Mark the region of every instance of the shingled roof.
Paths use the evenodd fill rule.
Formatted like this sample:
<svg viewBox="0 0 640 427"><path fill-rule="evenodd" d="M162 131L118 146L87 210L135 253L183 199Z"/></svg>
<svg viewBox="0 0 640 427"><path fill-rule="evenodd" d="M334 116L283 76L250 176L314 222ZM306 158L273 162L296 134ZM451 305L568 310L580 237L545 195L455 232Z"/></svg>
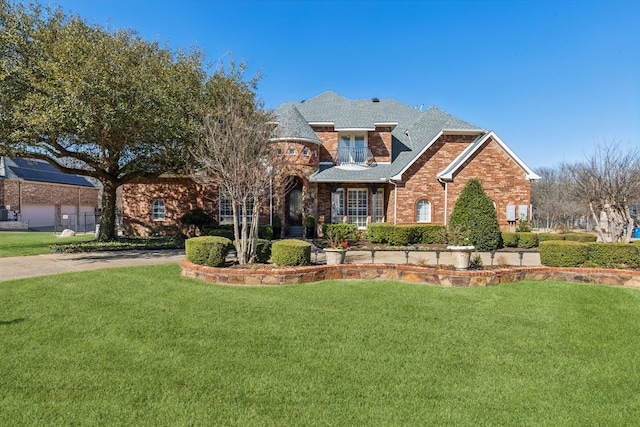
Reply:
<svg viewBox="0 0 640 427"><path fill-rule="evenodd" d="M66 174L56 169L45 161L33 159L29 159L4 156L0 158L0 179L8 179L44 183L69 185L94 188L94 185L82 176L70 174Z"/></svg>
<svg viewBox="0 0 640 427"><path fill-rule="evenodd" d="M332 126L337 130L374 130L377 125L392 126L392 163L356 170L350 170L330 165L321 165L320 169L310 177L310 181L319 182L377 182L391 179L400 180L400 176L419 156L445 132L452 133L459 132L480 135L486 134L487 130L457 118L435 107L422 111L392 99L368 99L350 100L332 91L327 91L309 100L296 103L286 103L274 111L278 122L279 140L302 139L315 142L317 138L311 126L316 125Z"/></svg>

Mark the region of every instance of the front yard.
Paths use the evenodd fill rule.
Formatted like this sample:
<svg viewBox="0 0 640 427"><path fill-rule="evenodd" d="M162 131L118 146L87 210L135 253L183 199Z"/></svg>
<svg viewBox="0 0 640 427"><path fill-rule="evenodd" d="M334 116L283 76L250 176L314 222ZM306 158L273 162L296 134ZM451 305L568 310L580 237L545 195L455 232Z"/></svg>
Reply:
<svg viewBox="0 0 640 427"><path fill-rule="evenodd" d="M49 245L60 243L69 243L93 240L95 238L94 234L85 234L72 237L60 238L50 232L20 232L0 231L0 257L9 257L31 255L37 255L50 253Z"/></svg>
<svg viewBox="0 0 640 427"><path fill-rule="evenodd" d="M639 290L550 282L526 282L483 288L446 288L386 281L329 281L312 284L278 287L223 287L181 278L176 265L95 271L0 283L0 425L504 425L634 425L640 417L640 337L636 331L640 311Z"/></svg>

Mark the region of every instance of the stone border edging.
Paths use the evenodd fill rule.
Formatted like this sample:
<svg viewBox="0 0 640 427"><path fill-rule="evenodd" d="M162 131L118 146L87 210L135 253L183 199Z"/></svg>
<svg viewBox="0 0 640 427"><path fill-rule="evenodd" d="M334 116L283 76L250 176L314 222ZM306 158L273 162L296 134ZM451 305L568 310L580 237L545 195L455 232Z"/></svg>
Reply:
<svg viewBox="0 0 640 427"><path fill-rule="evenodd" d="M588 268L532 267L515 267L490 270L460 271L424 267L402 264L358 264L322 265L268 269L220 268L196 265L183 258L181 264L183 276L214 283L237 285L282 285L308 283L326 280L347 280L352 279L371 280L378 279L407 281L405 282L432 284L447 287L471 287L488 286L524 280L532 280L536 281L551 280L621 286L640 289L640 271Z"/></svg>

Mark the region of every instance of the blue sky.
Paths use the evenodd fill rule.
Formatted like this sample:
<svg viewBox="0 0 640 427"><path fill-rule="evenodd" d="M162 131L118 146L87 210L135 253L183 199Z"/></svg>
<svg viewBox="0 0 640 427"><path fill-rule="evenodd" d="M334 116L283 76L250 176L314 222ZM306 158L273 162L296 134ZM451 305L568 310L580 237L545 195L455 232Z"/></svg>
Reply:
<svg viewBox="0 0 640 427"><path fill-rule="evenodd" d="M50 2L96 23L137 30L144 38L168 43L173 48L187 49L194 44L204 51L208 61L215 63L232 53L236 59L247 59L251 73L258 69L264 74L258 92L269 109L287 101L302 101L330 89L348 98L393 98L417 108L434 105L466 121L496 132L532 169L584 160L597 143L617 141L624 146L640 147L640 0L519 0L331 1L99 0L60 0Z"/></svg>

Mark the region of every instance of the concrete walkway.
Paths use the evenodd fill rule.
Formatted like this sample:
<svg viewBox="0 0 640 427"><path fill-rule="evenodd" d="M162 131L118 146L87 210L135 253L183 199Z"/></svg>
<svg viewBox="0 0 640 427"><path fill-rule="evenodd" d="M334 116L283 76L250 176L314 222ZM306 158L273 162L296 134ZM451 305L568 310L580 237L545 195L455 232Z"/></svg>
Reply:
<svg viewBox="0 0 640 427"><path fill-rule="evenodd" d="M78 253L71 254L55 253L43 255L16 257L0 258L0 282L4 281L72 272L121 267L165 264L170 263L179 263L184 257L184 250L159 250L157 251L121 251ZM396 251L375 251L374 256L375 263L386 263L401 264L408 263L418 265L452 265L451 253L444 251L440 252L439 259L436 252ZM541 266L538 252L522 252L522 260L518 252L496 252L494 257L493 264L504 264L516 266ZM347 251L345 263L355 263L368 264L372 263L371 251ZM311 253L311 262L316 263L325 263L325 255L320 251ZM484 266L492 265L490 253L480 253Z"/></svg>

